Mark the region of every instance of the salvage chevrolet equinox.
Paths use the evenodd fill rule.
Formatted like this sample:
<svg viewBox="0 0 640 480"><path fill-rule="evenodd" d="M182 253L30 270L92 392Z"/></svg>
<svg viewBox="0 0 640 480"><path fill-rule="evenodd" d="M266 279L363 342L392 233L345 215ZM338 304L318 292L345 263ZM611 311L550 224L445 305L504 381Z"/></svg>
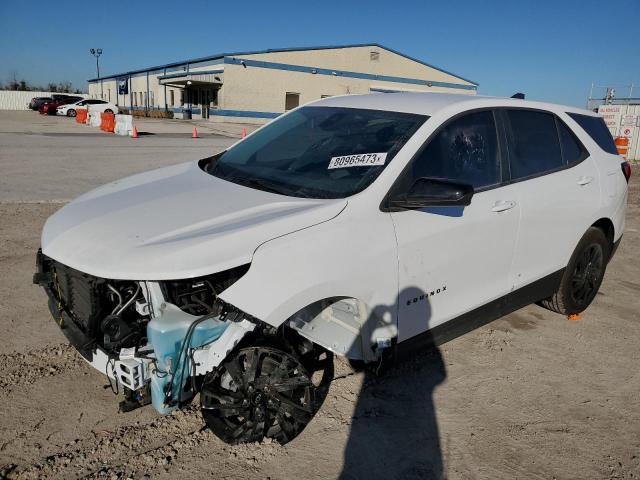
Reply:
<svg viewBox="0 0 640 480"><path fill-rule="evenodd" d="M126 411L149 403L165 414L199 397L204 421L217 436L229 443L259 441L267 437L284 444L297 436L317 412L332 378L334 353L361 363L378 362L405 346L443 341L533 302L566 316L584 311L594 299L623 231L630 166L618 154L603 120L590 111L522 100L433 93L396 93L330 97L290 111L221 153L205 159L135 175L86 193L51 216L44 226L34 282L45 288L54 320L83 357L125 392L120 408Z"/></svg>

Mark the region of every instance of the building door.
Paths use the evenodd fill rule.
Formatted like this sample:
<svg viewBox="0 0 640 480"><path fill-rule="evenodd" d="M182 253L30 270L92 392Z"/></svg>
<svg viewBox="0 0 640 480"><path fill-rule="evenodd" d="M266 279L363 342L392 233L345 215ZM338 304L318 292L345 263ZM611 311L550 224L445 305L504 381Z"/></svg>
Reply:
<svg viewBox="0 0 640 480"><path fill-rule="evenodd" d="M202 118L204 119L208 119L209 117L210 89L204 89L200 91L201 95L201 106Z"/></svg>

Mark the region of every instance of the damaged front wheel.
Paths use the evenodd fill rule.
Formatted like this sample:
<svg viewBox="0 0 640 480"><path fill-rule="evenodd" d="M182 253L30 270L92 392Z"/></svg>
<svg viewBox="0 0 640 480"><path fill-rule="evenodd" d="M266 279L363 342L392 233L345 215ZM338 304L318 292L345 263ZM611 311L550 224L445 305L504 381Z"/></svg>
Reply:
<svg viewBox="0 0 640 480"><path fill-rule="evenodd" d="M289 442L301 432L312 418L324 399L333 371L332 357L327 351L306 362L308 355L302 356L272 347L255 346L241 349L233 353L213 372L207 374L202 385L201 396L202 413L209 428L222 440L232 444L261 441L265 436L283 444Z"/></svg>

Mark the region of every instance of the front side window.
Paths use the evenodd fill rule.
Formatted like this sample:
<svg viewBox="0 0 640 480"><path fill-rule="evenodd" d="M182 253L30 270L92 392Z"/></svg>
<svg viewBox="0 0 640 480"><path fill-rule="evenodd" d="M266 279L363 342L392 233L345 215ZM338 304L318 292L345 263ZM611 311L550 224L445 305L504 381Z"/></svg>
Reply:
<svg viewBox="0 0 640 480"><path fill-rule="evenodd" d="M554 115L549 113L530 110L507 110L506 115L509 125L509 163L512 180L542 174L560 168L564 165L558 137L558 132Z"/></svg>
<svg viewBox="0 0 640 480"><path fill-rule="evenodd" d="M271 123L235 145L204 168L212 175L238 184L291 196L315 198L344 198L365 189L379 175L405 143L429 117L423 115L364 109L329 107L303 107Z"/></svg>
<svg viewBox="0 0 640 480"><path fill-rule="evenodd" d="M500 158L494 117L492 111L483 111L467 114L453 121L441 129L412 163L412 175L414 180L423 177L437 178L450 180L471 185L476 189L499 183L501 178Z"/></svg>

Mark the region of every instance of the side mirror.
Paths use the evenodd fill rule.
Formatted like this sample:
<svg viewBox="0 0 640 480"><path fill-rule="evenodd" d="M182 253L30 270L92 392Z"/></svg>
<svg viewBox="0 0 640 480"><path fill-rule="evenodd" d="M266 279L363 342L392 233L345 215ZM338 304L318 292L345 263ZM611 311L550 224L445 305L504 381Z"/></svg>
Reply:
<svg viewBox="0 0 640 480"><path fill-rule="evenodd" d="M398 195L390 199L390 206L398 208L412 209L416 209L428 207L457 206L469 206L474 193L473 187L467 184L441 179L423 177L416 180L410 189L408 193Z"/></svg>

